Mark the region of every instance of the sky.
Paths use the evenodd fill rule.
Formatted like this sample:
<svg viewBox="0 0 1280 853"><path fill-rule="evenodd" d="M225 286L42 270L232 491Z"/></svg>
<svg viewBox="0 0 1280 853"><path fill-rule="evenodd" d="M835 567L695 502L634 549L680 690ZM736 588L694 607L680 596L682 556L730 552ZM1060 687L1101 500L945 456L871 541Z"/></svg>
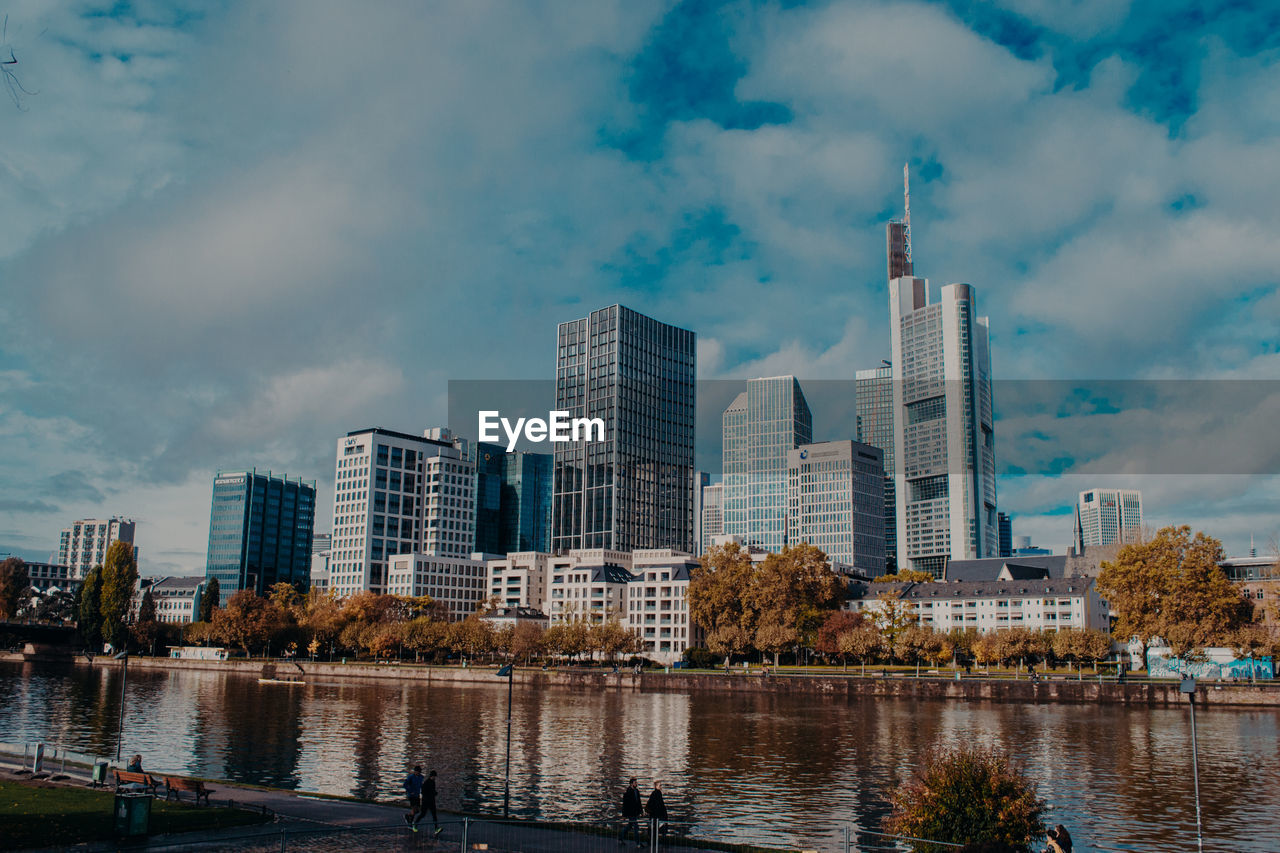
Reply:
<svg viewBox="0 0 1280 853"><path fill-rule="evenodd" d="M45 560L72 519L118 515L135 519L143 574L203 572L214 470L253 466L318 482L318 532L330 525L335 439L374 424L409 433L446 422L450 380L547 380L554 369L554 325L615 302L697 332L699 379L726 380L791 373L805 380L846 380L889 355L884 222L901 211L901 166L911 164L915 269L934 283L971 282L991 323L1001 508L1015 515L1015 533L1058 548L1069 542L1075 492L1100 485L1142 488L1148 525L1189 524L1223 539L1228 553L1269 548L1280 534L1280 289L1280 7L1266 3L1006 0L1000 3L412 2L105 3L10 0L3 49L18 58L0 107L0 551ZM851 425L835 422L827 434L853 438Z"/></svg>

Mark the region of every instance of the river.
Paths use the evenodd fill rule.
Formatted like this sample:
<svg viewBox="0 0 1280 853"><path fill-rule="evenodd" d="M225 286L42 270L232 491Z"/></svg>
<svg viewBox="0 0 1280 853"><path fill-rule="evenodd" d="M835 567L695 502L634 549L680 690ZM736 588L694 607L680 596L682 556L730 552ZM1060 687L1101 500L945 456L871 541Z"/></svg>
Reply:
<svg viewBox="0 0 1280 853"><path fill-rule="evenodd" d="M516 685L511 738L512 813L549 819L595 820L613 817L627 776L638 776L643 791L661 779L672 819L692 822L700 836L784 842L834 840L842 820L875 829L888 810L887 794L929 748L958 742L999 746L1020 760L1052 808L1047 820L1069 826L1078 850L1188 850L1196 848L1188 709L869 699L852 702L813 695L637 692L626 690L523 689ZM396 801L406 769L416 763L439 772L442 808L502 812L507 694L505 683L456 686L336 681L300 685L264 684L250 676L203 671L134 670L127 684L123 753L141 753L148 768L300 790ZM1207 851L1280 851L1280 714L1275 709L1198 709L1199 775ZM66 665L0 664L0 742L43 741L92 754L115 755L119 717L120 670Z"/></svg>

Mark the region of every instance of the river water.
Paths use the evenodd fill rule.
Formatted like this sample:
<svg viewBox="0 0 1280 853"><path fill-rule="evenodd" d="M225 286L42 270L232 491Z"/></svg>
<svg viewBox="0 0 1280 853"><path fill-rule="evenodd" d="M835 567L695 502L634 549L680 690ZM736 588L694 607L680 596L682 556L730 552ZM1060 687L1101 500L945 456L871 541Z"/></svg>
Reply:
<svg viewBox="0 0 1280 853"><path fill-rule="evenodd" d="M1195 816L1188 709L868 699L856 701L800 694L640 693L627 690L523 689L516 684L511 739L511 811L522 816L572 820L612 819L627 776L637 775L643 791L661 779L672 819L694 823L699 836L811 843L836 840L840 821L876 830L888 810L887 794L929 747L971 742L1000 746L1021 761L1052 808L1048 820L1069 826L1078 850L1195 850ZM406 769L416 763L439 772L442 808L502 812L507 693L504 681L456 687L387 682L263 684L251 676L207 672L134 670L128 680L123 753L142 753L147 768L301 790L397 801ZM1197 709L1201 798L1207 851L1280 851L1280 713L1272 709ZM119 721L119 669L0 663L0 742L41 740L90 754L115 755Z"/></svg>

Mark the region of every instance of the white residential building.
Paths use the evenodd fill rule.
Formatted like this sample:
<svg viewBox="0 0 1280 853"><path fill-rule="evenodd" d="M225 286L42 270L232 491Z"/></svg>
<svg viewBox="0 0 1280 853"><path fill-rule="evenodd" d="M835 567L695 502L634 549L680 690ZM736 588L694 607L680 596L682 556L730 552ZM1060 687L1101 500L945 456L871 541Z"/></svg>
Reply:
<svg viewBox="0 0 1280 853"><path fill-rule="evenodd" d="M108 548L117 540L133 543L135 538L136 524L131 520L114 517L109 519L84 519L73 522L71 526L61 531L57 564L68 566L73 579L82 580L91 569L103 564ZM133 550L135 562L139 553L135 546Z"/></svg>
<svg viewBox="0 0 1280 853"><path fill-rule="evenodd" d="M141 583L147 583L135 592L133 600L133 614L139 613L144 594L149 588L156 608L156 618L160 623L187 624L197 620L206 581L205 576L190 576L184 577L166 576L153 579L143 579Z"/></svg>
<svg viewBox="0 0 1280 853"><path fill-rule="evenodd" d="M375 428L351 432L337 441L333 527L328 565L329 587L341 598L360 591L386 592L388 587L387 571L390 557L401 553L468 559L475 539L475 462L468 457L467 443L441 430L431 431L431 436L417 436Z"/></svg>
<svg viewBox="0 0 1280 853"><path fill-rule="evenodd" d="M702 644L702 632L690 619L687 594L691 574L699 565L689 555L667 549L633 551L632 573L634 578L626 590L626 625L638 633L647 645L645 656L661 663L668 664L680 659L688 647Z"/></svg>
<svg viewBox="0 0 1280 853"><path fill-rule="evenodd" d="M1141 536L1142 526L1142 500L1140 491L1124 489L1090 489L1079 493L1076 507L1075 528L1076 548L1078 553L1083 553L1086 548L1137 542Z"/></svg>
<svg viewBox="0 0 1280 853"><path fill-rule="evenodd" d="M878 448L858 442L846 440L802 445L788 453L788 487L787 544L807 543L821 549L834 561L851 566L854 572L874 578L885 573L885 549L883 452Z"/></svg>
<svg viewBox="0 0 1280 853"><path fill-rule="evenodd" d="M969 283L944 285L934 300L928 280L907 276L889 281L892 349L895 490L897 503L898 568L926 571L940 578L949 559L973 559L998 555L998 541L993 414L988 319L977 316L976 291Z"/></svg>
<svg viewBox="0 0 1280 853"><path fill-rule="evenodd" d="M540 552L512 552L500 558L487 560L490 587L489 596L497 599L500 607L526 607L546 612L547 585L549 581L549 565L553 555Z"/></svg>
<svg viewBox="0 0 1280 853"><path fill-rule="evenodd" d="M988 582L888 583L854 584L847 608L871 614L883 606L878 596L888 594L912 604L920 625L945 633L957 628L974 630L983 633L1021 626L1031 630L1077 628L1109 632L1110 608L1098 593L1093 578L1040 578L1025 580L1000 579Z"/></svg>
<svg viewBox="0 0 1280 853"><path fill-rule="evenodd" d="M394 595L417 597L426 595L447 607L450 621L459 621L474 613L487 596L487 569L481 555L473 554L471 558L449 557L418 553L393 555L388 558L389 565L386 593Z"/></svg>

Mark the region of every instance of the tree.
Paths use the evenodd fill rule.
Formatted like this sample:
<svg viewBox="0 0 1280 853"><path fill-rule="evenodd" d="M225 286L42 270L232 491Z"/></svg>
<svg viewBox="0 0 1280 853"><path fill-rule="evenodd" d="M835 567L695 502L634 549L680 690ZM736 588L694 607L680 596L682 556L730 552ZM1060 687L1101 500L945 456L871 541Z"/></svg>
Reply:
<svg viewBox="0 0 1280 853"><path fill-rule="evenodd" d="M223 642L240 647L249 655L253 649L263 646L279 627L281 616L277 607L270 601L260 597L251 589L238 590L228 601L227 605L216 612L212 626L214 635Z"/></svg>
<svg viewBox="0 0 1280 853"><path fill-rule="evenodd" d="M214 613L220 605L220 586L217 578L213 577L208 579L201 597L201 603L198 621L212 623Z"/></svg>
<svg viewBox="0 0 1280 853"><path fill-rule="evenodd" d="M100 598L102 638L116 650L123 649L130 635L126 622L130 616L134 591L138 581L138 573L132 543L118 540L108 548L102 568L102 582Z"/></svg>
<svg viewBox="0 0 1280 853"><path fill-rule="evenodd" d="M150 586L144 592L139 608L138 615L135 623L131 628L131 633L135 642L139 648L154 654L154 644L160 630L154 598Z"/></svg>
<svg viewBox="0 0 1280 853"><path fill-rule="evenodd" d="M872 619L890 653L894 653L898 637L903 631L915 625L918 620L913 602L903 599L891 592L885 592L877 596L876 605L871 611Z"/></svg>
<svg viewBox="0 0 1280 853"><path fill-rule="evenodd" d="M861 662L864 677L868 659L875 657L883 653L884 642L879 631L874 625L864 622L852 630L841 634L838 639L840 650L843 655L850 655Z"/></svg>
<svg viewBox="0 0 1280 853"><path fill-rule="evenodd" d="M0 562L0 620L7 620L15 618L30 589L30 580L25 561L17 557L9 557Z"/></svg>
<svg viewBox="0 0 1280 853"><path fill-rule="evenodd" d="M818 630L831 611L839 609L847 595L846 583L828 566L826 553L817 548L803 543L793 547L786 547L780 554L769 554L756 570L747 591L747 606L758 615L756 637L760 636L758 629L765 626L770 628L769 636L778 641L782 635L773 629L777 627L793 630L797 636L790 643L798 642L812 648L815 644ZM774 647L775 663L778 651Z"/></svg>
<svg viewBox="0 0 1280 853"><path fill-rule="evenodd" d="M774 654L774 667L778 666L780 652L795 645L799 639L799 635L796 629L790 625L780 621L772 621L767 618L762 620L755 634L755 646L762 652Z"/></svg>
<svg viewBox="0 0 1280 853"><path fill-rule="evenodd" d="M743 654L751 647L752 635L741 625L729 623L706 632L706 640L708 649L717 655L724 657L724 665L727 671L735 656Z"/></svg>
<svg viewBox="0 0 1280 853"><path fill-rule="evenodd" d="M76 619L77 609L76 604L77 598L74 593L63 590L49 592L38 597L33 606L33 615L38 621L63 623Z"/></svg>
<svg viewBox="0 0 1280 853"><path fill-rule="evenodd" d="M701 567L693 571L687 592L690 619L705 630L709 649L719 654L726 654L726 667L732 656L746 651L755 628L756 614L748 605L746 595L753 581L754 569L747 550L736 545L727 544L710 548L702 558Z"/></svg>
<svg viewBox="0 0 1280 853"><path fill-rule="evenodd" d="M956 844L1003 843L1018 851L1031 851L1032 840L1044 834L1043 814L1048 804L1037 796L1035 784L1001 752L977 747L959 746L927 753L915 776L903 783L890 796L893 811L885 821L886 831L900 835ZM935 845L916 844L916 850L937 849Z"/></svg>
<svg viewBox="0 0 1280 853"><path fill-rule="evenodd" d="M861 613L841 609L831 612L818 630L816 646L816 650L829 658L839 655L847 671L847 653L842 652L839 646L839 636L855 629L865 621Z"/></svg>
<svg viewBox="0 0 1280 853"><path fill-rule="evenodd" d="M886 582L898 582L927 583L934 582L935 578L931 573L923 571L909 569L905 569L894 573L886 574L875 578L873 582L877 583Z"/></svg>

